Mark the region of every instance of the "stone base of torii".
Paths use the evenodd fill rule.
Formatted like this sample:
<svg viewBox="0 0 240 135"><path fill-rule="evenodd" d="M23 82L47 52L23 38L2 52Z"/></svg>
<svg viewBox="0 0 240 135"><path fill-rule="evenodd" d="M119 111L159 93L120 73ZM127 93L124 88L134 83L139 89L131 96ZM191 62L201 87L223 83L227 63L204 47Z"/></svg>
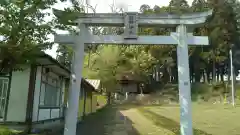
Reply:
<svg viewBox="0 0 240 135"><path fill-rule="evenodd" d="M61 44L67 44L71 45L74 49L73 65L72 70L71 83L68 100L69 105L67 109L64 133L64 135L76 135L76 129L78 109L78 103L79 99L83 65L84 55L84 44L96 44L137 45L177 45L177 56L179 84L179 92L180 114L180 123L181 135L193 135L192 122L191 93L190 89L189 68L188 45L208 45L208 37L200 36L194 36L190 33L187 33L187 30L197 27L201 26L201 24L205 23L207 17L213 13L210 11L201 13L181 15L159 15L155 14L153 15L149 15L139 14L134 12L119 14L112 13L108 14L80 14L77 21L80 31L79 35L55 35L55 42ZM139 27L175 27L177 31L168 36L138 36L137 33ZM125 28L124 34L119 36L109 35L91 35L88 29L88 26L117 26L121 27L124 26Z"/></svg>

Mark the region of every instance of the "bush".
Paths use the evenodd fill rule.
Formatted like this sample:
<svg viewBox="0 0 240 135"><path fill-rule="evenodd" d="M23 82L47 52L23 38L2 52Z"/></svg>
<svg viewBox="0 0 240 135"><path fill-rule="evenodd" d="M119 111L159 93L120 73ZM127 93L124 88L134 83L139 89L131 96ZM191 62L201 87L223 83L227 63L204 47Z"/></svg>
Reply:
<svg viewBox="0 0 240 135"><path fill-rule="evenodd" d="M192 101L197 102L204 102L219 103L223 103L227 102L231 100L231 85L229 85L226 83L219 82L217 83L212 84L204 83L192 83L191 86L191 93ZM176 84L166 84L161 90L157 90L156 93L153 93L147 96L144 96L141 100L142 103L154 103L156 102L160 104L163 103L163 104L167 103L164 101L168 101L173 103L179 101L179 94L178 85ZM236 84L236 97L239 101L240 99L240 84Z"/></svg>
<svg viewBox="0 0 240 135"><path fill-rule="evenodd" d="M222 102L224 98L225 95L229 95L229 89L227 89L225 83L217 83L213 84L201 83L192 83L191 86L191 91L192 101L196 101L213 102ZM166 97L173 97L175 98L174 101L178 101L178 85L172 84L174 85L167 84L161 91L161 95L165 96ZM172 98L171 100L173 100Z"/></svg>
<svg viewBox="0 0 240 135"><path fill-rule="evenodd" d="M5 127L0 127L0 135L16 135L16 133L9 129Z"/></svg>
<svg viewBox="0 0 240 135"><path fill-rule="evenodd" d="M222 102L224 101L224 97L228 97L230 93L229 90L229 88L227 88L227 84L223 83L208 84L202 83L194 83L196 84L192 84L192 95L193 101L200 101L198 100L213 102Z"/></svg>

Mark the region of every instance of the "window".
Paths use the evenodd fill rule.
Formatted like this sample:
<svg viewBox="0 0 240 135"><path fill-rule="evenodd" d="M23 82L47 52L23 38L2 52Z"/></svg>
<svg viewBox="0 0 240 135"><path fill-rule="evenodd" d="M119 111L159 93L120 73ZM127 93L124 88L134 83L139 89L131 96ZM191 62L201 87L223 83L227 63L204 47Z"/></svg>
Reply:
<svg viewBox="0 0 240 135"><path fill-rule="evenodd" d="M45 83L41 83L40 97L40 101L39 105L43 106L44 104L45 92L46 88Z"/></svg>
<svg viewBox="0 0 240 135"><path fill-rule="evenodd" d="M60 82L62 82L58 79L50 77L52 76L46 75L42 75L45 76L41 78L43 78L41 84L40 101L39 105L42 107L58 107L60 106L61 96L61 87Z"/></svg>
<svg viewBox="0 0 240 135"><path fill-rule="evenodd" d="M134 16L130 15L129 18L129 24L133 24L134 22Z"/></svg>
<svg viewBox="0 0 240 135"><path fill-rule="evenodd" d="M8 89L8 85L9 81L8 78L2 77L0 77L0 119L4 117L6 105L7 95Z"/></svg>

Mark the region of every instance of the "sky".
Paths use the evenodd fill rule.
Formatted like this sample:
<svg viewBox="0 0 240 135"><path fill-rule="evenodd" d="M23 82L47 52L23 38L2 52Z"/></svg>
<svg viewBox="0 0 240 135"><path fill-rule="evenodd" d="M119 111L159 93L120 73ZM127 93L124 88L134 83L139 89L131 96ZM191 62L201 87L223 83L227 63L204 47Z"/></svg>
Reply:
<svg viewBox="0 0 240 135"><path fill-rule="evenodd" d="M170 0L115 0L115 3L114 0L88 0L89 5L93 6L91 7L96 7L97 14L98 13L107 13L111 12L110 4L111 6L114 2L116 6L117 7L121 7L125 9L127 11L139 11L141 5L146 4L150 5L152 7L156 5L161 6L166 6L168 5ZM53 8L59 9L62 10L64 9L64 7L70 6L70 3L66 2L64 3L59 3L53 6ZM46 53L50 55L55 58L56 58L56 55L57 45L54 45L52 49L50 50L46 50ZM50 40L53 40L53 36L51 35L49 35ZM191 4L193 0L186 0L190 3L188 4ZM86 1L82 0L78 0L84 3L86 3ZM57 33L65 33L62 31L57 31ZM89 11L90 12L91 12L90 8Z"/></svg>

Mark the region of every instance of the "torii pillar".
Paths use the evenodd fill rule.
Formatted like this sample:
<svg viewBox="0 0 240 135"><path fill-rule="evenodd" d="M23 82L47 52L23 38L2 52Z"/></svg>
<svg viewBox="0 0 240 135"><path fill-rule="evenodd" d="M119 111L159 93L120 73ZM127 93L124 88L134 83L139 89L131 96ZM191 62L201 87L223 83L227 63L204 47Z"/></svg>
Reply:
<svg viewBox="0 0 240 135"><path fill-rule="evenodd" d="M84 24L79 24L80 32L78 36L77 37L79 38L74 38L70 43L74 50L73 54L71 72L71 83L69 88L68 101L67 111L66 113L65 120L64 135L76 135L76 130L78 119L79 102L79 98L81 93L81 86L82 74L84 58L84 43L85 39L88 35L88 31L89 32L87 28Z"/></svg>
<svg viewBox="0 0 240 135"><path fill-rule="evenodd" d="M84 44L95 44L136 45L163 45L177 45L177 53L179 85L180 118L181 135L193 135L192 121L191 95L189 74L188 45L209 45L208 37L200 36L194 36L190 33L187 33L188 28L192 28L197 27L205 22L207 17L212 14L212 11L202 13L183 15L147 15L135 13L114 14L116 13L108 14L83 14L79 15L78 23L80 30L80 35L71 36L67 35L55 35L55 42L65 44L69 44L74 45L74 53L71 89L69 93L69 105L67 111L64 135L76 135L76 128L78 109L78 104L80 92L81 79L82 75L81 72L83 67L84 51ZM96 26L125 26L124 35L90 35L85 25ZM171 34L170 36L137 36L138 27L157 27L172 27L176 28L176 32Z"/></svg>

